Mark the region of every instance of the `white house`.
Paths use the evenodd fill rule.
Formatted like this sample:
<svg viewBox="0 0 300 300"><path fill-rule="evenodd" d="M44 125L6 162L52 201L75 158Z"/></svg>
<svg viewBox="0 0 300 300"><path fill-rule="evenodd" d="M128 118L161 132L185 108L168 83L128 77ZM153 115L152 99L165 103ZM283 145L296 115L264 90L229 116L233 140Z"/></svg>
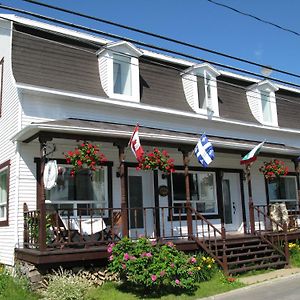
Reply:
<svg viewBox="0 0 300 300"><path fill-rule="evenodd" d="M267 228L272 222L268 214L268 204L285 203L288 210L295 215L299 208L298 184L299 178L297 158L300 152L300 120L298 116L300 95L300 90L278 84L269 80L259 80L220 70L206 63L198 64L141 49L125 41L110 41L84 33L11 15L0 15L0 81L1 85L0 150L0 263L13 266L16 258L40 265L107 258L106 243L125 235L134 238L143 235L160 241L173 240L182 249L193 250L202 248L217 259L224 268L235 269L237 264L247 269L246 262L256 257L258 262L266 260L265 266L280 266L286 264L287 258L282 250L268 241ZM149 151L154 147L167 150L175 162L176 172L166 177L159 171L138 171L136 159L127 145L136 123L140 124L139 133L142 146ZM65 160L66 153L85 141L98 145L109 161L94 172L82 171L74 177L70 176L71 167ZM208 168L203 168L192 153L200 135L204 131L215 148L215 158ZM274 159L281 159L289 169L289 174L268 182L259 170L263 163ZM258 158L251 168L252 197L249 197L249 185L239 159L263 140L266 141ZM56 186L46 191L42 180L45 162L56 159L58 166L58 177ZM246 264L237 263L229 252L231 245L268 253L269 259L262 255L241 253ZM115 232L117 211L121 214L121 228Z"/></svg>

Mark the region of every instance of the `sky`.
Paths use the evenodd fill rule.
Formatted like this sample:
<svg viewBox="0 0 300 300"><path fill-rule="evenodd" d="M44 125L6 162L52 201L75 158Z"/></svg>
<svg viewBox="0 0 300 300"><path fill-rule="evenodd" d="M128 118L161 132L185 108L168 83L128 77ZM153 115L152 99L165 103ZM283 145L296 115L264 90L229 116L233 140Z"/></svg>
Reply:
<svg viewBox="0 0 300 300"><path fill-rule="evenodd" d="M214 0L217 2L222 3L290 29L299 32L299 36L260 22L214 4L206 0L138 0L115 0L111 1L91 0L38 0L41 2L65 8L108 20L166 36L220 52L252 61L296 74L300 76L299 49L300 51L300 1L294 0ZM94 21L31 4L21 0L0 0L1 4L19 8L53 17L74 23L152 44L162 47L186 53L204 59L244 69L252 72L261 73L260 67L247 64L188 47L183 46ZM300 85L300 78L288 76L273 71L269 76ZM0 13L12 13L6 10L0 9Z"/></svg>

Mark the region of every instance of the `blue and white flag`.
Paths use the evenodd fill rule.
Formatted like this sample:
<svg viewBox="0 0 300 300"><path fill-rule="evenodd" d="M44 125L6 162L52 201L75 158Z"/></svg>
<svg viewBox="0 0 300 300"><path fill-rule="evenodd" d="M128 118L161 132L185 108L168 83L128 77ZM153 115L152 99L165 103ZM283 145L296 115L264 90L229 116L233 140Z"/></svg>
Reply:
<svg viewBox="0 0 300 300"><path fill-rule="evenodd" d="M196 156L200 164L202 164L203 167L209 167L207 166L211 163L215 156L214 154L214 150L212 145L208 140L208 139L204 133L199 140L194 150Z"/></svg>

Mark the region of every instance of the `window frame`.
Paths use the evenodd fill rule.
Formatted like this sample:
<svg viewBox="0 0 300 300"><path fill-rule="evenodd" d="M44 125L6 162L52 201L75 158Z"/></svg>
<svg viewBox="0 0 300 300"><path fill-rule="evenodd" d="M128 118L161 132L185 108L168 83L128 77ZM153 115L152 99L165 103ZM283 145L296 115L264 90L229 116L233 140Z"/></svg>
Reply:
<svg viewBox="0 0 300 300"><path fill-rule="evenodd" d="M3 96L3 92L4 76L4 56L0 61L0 118L2 115L2 108Z"/></svg>
<svg viewBox="0 0 300 300"><path fill-rule="evenodd" d="M7 226L9 225L9 190L10 172L10 160L9 160L1 164L0 165L0 173L7 170L7 174L6 187L7 191L6 208L6 217L2 219L0 219L0 227Z"/></svg>
<svg viewBox="0 0 300 300"><path fill-rule="evenodd" d="M283 199L271 200L270 198L269 191L269 187L268 186L269 182L266 178L265 181L265 187L267 199L267 202L268 206L272 204L279 203L283 203L295 201L297 206L296 210L299 210L299 197L298 193L299 187L299 183L297 174L293 172L289 172L286 176L279 176L282 178L291 178L291 177L295 179L295 183L296 183L295 187L296 189L295 193L296 195L296 199ZM293 210L289 210L288 208L288 211L295 211Z"/></svg>
<svg viewBox="0 0 300 300"><path fill-rule="evenodd" d="M203 213L200 212L203 216L211 218L219 218L220 216L221 211L219 206L218 191L218 171L216 170L208 169L210 170L199 169L201 170L194 169L190 169L188 174L211 173L213 174L214 189L215 207L216 208L215 212ZM174 201L177 203L186 203L186 200L174 200L173 181L173 175L172 173L169 177L168 183L170 192L169 195L169 206L173 207L174 205ZM202 201L201 202L201 197L199 197L200 195L198 194L199 200L192 200L191 198L191 203L206 203ZM176 220L179 216L180 215L172 211L172 216L173 220ZM176 169L176 173L174 173L175 175L179 173L183 173L184 175L184 170L182 169ZM181 215L182 219L186 218L186 213L182 213ZM200 193L200 190L197 192ZM185 194L185 189L184 192Z"/></svg>

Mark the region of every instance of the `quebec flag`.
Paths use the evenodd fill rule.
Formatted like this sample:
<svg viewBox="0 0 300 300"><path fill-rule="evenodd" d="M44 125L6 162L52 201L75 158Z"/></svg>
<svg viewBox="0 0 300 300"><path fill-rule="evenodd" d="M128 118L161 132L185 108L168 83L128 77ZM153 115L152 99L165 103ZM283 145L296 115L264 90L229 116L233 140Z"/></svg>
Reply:
<svg viewBox="0 0 300 300"><path fill-rule="evenodd" d="M212 161L215 158L214 151L212 144L208 141L208 139L204 133L199 140L194 150L194 152L200 164L202 164L203 167L208 167L208 166Z"/></svg>

